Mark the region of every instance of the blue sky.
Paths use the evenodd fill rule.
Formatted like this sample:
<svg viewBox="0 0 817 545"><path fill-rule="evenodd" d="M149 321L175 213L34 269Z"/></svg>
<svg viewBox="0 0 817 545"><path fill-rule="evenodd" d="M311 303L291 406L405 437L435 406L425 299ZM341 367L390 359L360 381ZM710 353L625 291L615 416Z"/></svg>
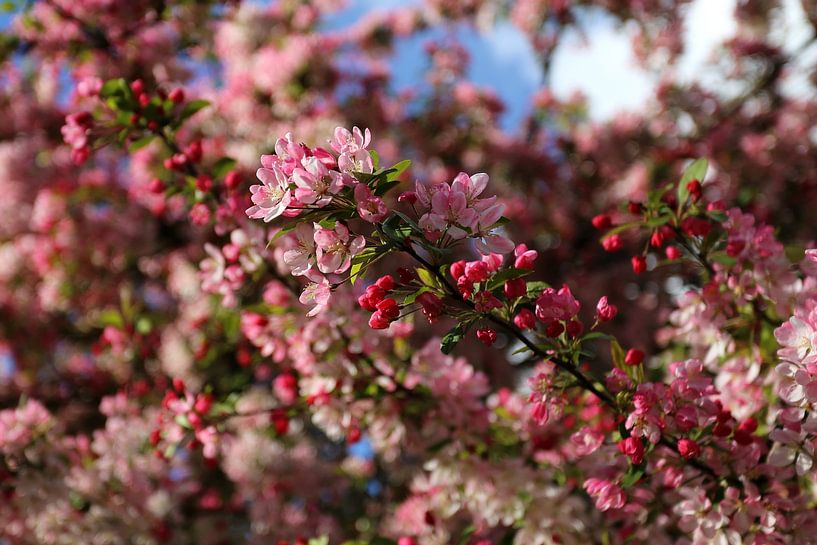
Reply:
<svg viewBox="0 0 817 545"><path fill-rule="evenodd" d="M591 117L600 120L608 119L621 110L640 110L651 95L660 74L645 72L636 66L631 51L632 29L618 27L611 18L598 11L590 11L581 22L583 35L571 30L564 36L554 57L551 76L552 92L565 99L578 89L588 97ZM485 32L461 26L454 30L469 51L472 60L466 77L478 85L492 87L503 100L507 108L500 122L507 129L515 128L526 113L531 95L543 84L543 73L525 37L507 21ZM728 88L728 82L719 81L701 68L713 54L717 44L734 33L735 23L732 15L736 0L693 0L686 14L685 25L687 48L678 68L678 76L688 79L695 78L716 89ZM427 58L423 51L423 43L442 34L441 29L433 29L399 41L393 60L395 89L410 86L421 79ZM783 0L784 12L774 24L778 41L790 50L806 40L811 31L798 0ZM347 7L330 17L324 25L327 30L336 30L352 24L368 12L418 3L422 0L348 0ZM806 74L794 70L787 87L792 94L804 91ZM0 13L0 28L7 26L10 16ZM806 58L817 58L817 47Z"/></svg>

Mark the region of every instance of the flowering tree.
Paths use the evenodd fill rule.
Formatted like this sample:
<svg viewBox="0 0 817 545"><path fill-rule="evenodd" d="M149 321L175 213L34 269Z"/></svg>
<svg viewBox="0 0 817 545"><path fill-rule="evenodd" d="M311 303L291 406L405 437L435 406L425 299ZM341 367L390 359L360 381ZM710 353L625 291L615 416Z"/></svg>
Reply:
<svg viewBox="0 0 817 545"><path fill-rule="evenodd" d="M789 50L775 41L776 2L739 2L736 36L724 44L716 67L737 93L718 92L664 75L656 98L641 111L603 123L587 121L582 99L560 100L543 88L519 132L497 129L502 103L492 92L466 81L467 52L451 33L428 44L425 82L395 95L387 62L398 40L426 31L511 21L527 36L546 73L562 36L594 8L638 29L634 47L644 67L673 66L683 51L683 2L435 1L371 14L342 31L327 31L322 22L342 3L328 0L251 3L177 0L44 0L8 5L15 15L0 44L0 365L0 541L11 544L140 543L269 543L305 545L798 544L817 543L813 457L817 440L817 252L812 242L817 101L785 92L786 78L813 41ZM814 3L803 1L803 16L817 26Z"/></svg>

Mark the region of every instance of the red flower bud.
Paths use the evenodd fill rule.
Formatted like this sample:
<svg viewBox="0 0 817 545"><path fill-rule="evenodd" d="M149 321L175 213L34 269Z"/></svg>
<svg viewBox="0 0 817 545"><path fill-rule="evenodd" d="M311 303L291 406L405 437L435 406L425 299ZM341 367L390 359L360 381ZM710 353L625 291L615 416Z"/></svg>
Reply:
<svg viewBox="0 0 817 545"><path fill-rule="evenodd" d="M181 88L175 88L168 94L168 98L172 101L177 104L181 104L185 99L185 91Z"/></svg>
<svg viewBox="0 0 817 545"><path fill-rule="evenodd" d="M569 337L574 338L580 335L583 330L583 324L579 321L574 319L567 323L566 328L566 332Z"/></svg>
<svg viewBox="0 0 817 545"><path fill-rule="evenodd" d="M240 174L236 171L231 171L226 174L224 182L226 187L231 190L238 188L241 182Z"/></svg>
<svg viewBox="0 0 817 545"><path fill-rule="evenodd" d="M465 274L465 267L466 263L464 259L451 264L449 268L449 272L454 279L458 279Z"/></svg>
<svg viewBox="0 0 817 545"><path fill-rule="evenodd" d="M646 271L647 266L646 259L642 256L633 256L631 259L631 263L633 271L637 274L641 274Z"/></svg>
<svg viewBox="0 0 817 545"><path fill-rule="evenodd" d="M527 292L527 282L522 278L515 278L507 281L504 286L504 290L505 296L509 299L513 299L523 297Z"/></svg>
<svg viewBox="0 0 817 545"><path fill-rule="evenodd" d="M495 343L497 338L497 334L495 330L487 327L482 327L484 328L479 328L476 332L477 339L487 346L491 346Z"/></svg>
<svg viewBox="0 0 817 545"><path fill-rule="evenodd" d="M625 364L631 366L635 366L641 364L644 360L645 356L644 352L638 349L633 348L628 350L625 356Z"/></svg>
<svg viewBox="0 0 817 545"><path fill-rule="evenodd" d="M157 194L163 193L166 188L166 184L161 180L157 178L153 178L149 183L148 188L150 192Z"/></svg>
<svg viewBox="0 0 817 545"><path fill-rule="evenodd" d="M699 180L696 179L691 181L686 184L686 188L689 193L691 198L693 202L697 202L701 198L702 194L702 189L701 184Z"/></svg>
<svg viewBox="0 0 817 545"><path fill-rule="evenodd" d="M680 454L684 459L690 460L696 458L700 455L700 447L693 439L683 438L678 441L677 447Z"/></svg>
<svg viewBox="0 0 817 545"><path fill-rule="evenodd" d="M399 316L400 311L399 306L395 299L391 298L388 298L381 301L376 305L377 311L381 313L386 317L392 320L397 319Z"/></svg>
<svg viewBox="0 0 817 545"><path fill-rule="evenodd" d="M387 292L392 290L394 288L395 284L394 278L390 275L384 275L377 280L375 284Z"/></svg>
<svg viewBox="0 0 817 545"><path fill-rule="evenodd" d="M612 225L612 221L611 217L607 214L598 214L591 220L593 227L599 230L609 229Z"/></svg>
<svg viewBox="0 0 817 545"><path fill-rule="evenodd" d="M680 250L674 246L668 246L665 250L665 254L668 260L676 260L680 258L682 254Z"/></svg>
<svg viewBox="0 0 817 545"><path fill-rule="evenodd" d="M629 457L632 463L638 465L643 461L645 450L643 443L640 437L630 436L619 441L618 446L619 451Z"/></svg>
<svg viewBox="0 0 817 545"><path fill-rule="evenodd" d="M610 252L615 252L621 250L623 246L623 243L619 235L615 234L607 237L602 240L602 245L605 251Z"/></svg>
<svg viewBox="0 0 817 545"><path fill-rule="evenodd" d="M560 323L562 322L554 321L547 326L546 331L546 335L549 337L556 337L560 335L564 330L564 326Z"/></svg>
<svg viewBox="0 0 817 545"><path fill-rule="evenodd" d="M532 329L534 328L536 322L534 313L528 309L522 308L513 319L514 324L519 328L523 330Z"/></svg>
<svg viewBox="0 0 817 545"><path fill-rule="evenodd" d="M211 177L206 175L199 175L196 180L196 185L197 189L205 193L211 190L213 185L213 181Z"/></svg>
<svg viewBox="0 0 817 545"><path fill-rule="evenodd" d="M417 199L416 193L412 191L402 192L398 197L398 202L402 203L405 202L409 204L413 204L416 203Z"/></svg>
<svg viewBox="0 0 817 545"><path fill-rule="evenodd" d="M599 301L596 308L598 320L601 322L611 321L617 314L617 308L615 305L609 304L607 296L603 296Z"/></svg>

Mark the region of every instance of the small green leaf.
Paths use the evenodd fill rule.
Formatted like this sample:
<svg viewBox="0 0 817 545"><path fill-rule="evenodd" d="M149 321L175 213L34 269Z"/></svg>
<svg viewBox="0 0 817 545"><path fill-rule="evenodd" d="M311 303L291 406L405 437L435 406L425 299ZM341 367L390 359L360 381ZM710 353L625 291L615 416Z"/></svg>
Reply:
<svg viewBox="0 0 817 545"><path fill-rule="evenodd" d="M736 258L733 257L724 252L714 252L709 255L710 260L728 267L734 266L737 262Z"/></svg>
<svg viewBox="0 0 817 545"><path fill-rule="evenodd" d="M706 214L712 219L720 223L722 223L728 220L728 216L725 212L718 210L709 210Z"/></svg>
<svg viewBox="0 0 817 545"><path fill-rule="evenodd" d="M421 281L425 286L429 286L435 288L441 288L440 284L437 278L431 272L424 268L418 268L416 271L418 276Z"/></svg>
<svg viewBox="0 0 817 545"><path fill-rule="evenodd" d="M489 279L486 287L487 291L492 291L501 287L509 280L523 277L533 272L529 269L520 269L511 267L499 271Z"/></svg>
<svg viewBox="0 0 817 545"><path fill-rule="evenodd" d="M397 180L402 173L408 169L411 164L411 160L403 160L392 166L389 170L392 171L388 175L387 181L393 181Z"/></svg>
<svg viewBox="0 0 817 545"><path fill-rule="evenodd" d="M590 341L600 339L613 339L610 335L600 332L596 331L595 332L591 332L585 335L581 338L582 342Z"/></svg>
<svg viewBox="0 0 817 545"><path fill-rule="evenodd" d="M364 264L363 262L351 263L350 274L350 281L353 286L355 284L363 268Z"/></svg>
<svg viewBox="0 0 817 545"><path fill-rule="evenodd" d="M645 474L644 469L638 466L631 466L627 473L623 477L620 482L621 487L625 489L631 487L637 483L641 478Z"/></svg>
<svg viewBox="0 0 817 545"><path fill-rule="evenodd" d="M703 158L699 158L687 167L683 174L678 186L677 191L679 206L683 205L689 196L689 192L686 185L693 180L697 180L702 183L706 175L708 167L708 161Z"/></svg>
<svg viewBox="0 0 817 545"><path fill-rule="evenodd" d="M405 305L413 304L416 300L421 294L426 293L432 291L430 287L424 286L414 292L409 294L404 298L403 303Z"/></svg>
<svg viewBox="0 0 817 545"><path fill-rule="evenodd" d="M279 231L271 238L267 246L268 247L274 242L287 234L292 231L297 227L298 223L292 223L281 227Z"/></svg>
<svg viewBox="0 0 817 545"><path fill-rule="evenodd" d="M182 110L180 114L180 121L183 121L194 115L196 113L206 107L210 105L209 101L201 99L197 100L194 100L186 104Z"/></svg>
<svg viewBox="0 0 817 545"><path fill-rule="evenodd" d="M130 144L128 148L130 152L133 152L143 148L150 144L154 140L154 135L149 134L138 139Z"/></svg>
<svg viewBox="0 0 817 545"><path fill-rule="evenodd" d="M461 322L456 325L442 338L441 345L441 351L445 354L450 354L459 342L463 339L468 327L467 325Z"/></svg>
<svg viewBox="0 0 817 545"><path fill-rule="evenodd" d="M379 164L380 160L379 155L375 150L370 150L369 153L372 160L374 170L376 170L379 168Z"/></svg>
<svg viewBox="0 0 817 545"><path fill-rule="evenodd" d="M613 339L610 344L611 350L611 358L615 366L620 369L625 369L626 366L625 361L625 354L624 350L618 342L617 340Z"/></svg>
<svg viewBox="0 0 817 545"><path fill-rule="evenodd" d="M149 334L152 330L152 323L150 319L143 316L138 319L136 323L136 329L140 334L145 335Z"/></svg>
<svg viewBox="0 0 817 545"><path fill-rule="evenodd" d="M547 283L542 281L528 281L527 284L527 296L531 298L535 298L539 296L541 292L551 286Z"/></svg>
<svg viewBox="0 0 817 545"><path fill-rule="evenodd" d="M212 168L212 172L214 177L219 178L223 177L230 171L234 168L237 163L235 159L228 157L223 157L216 161Z"/></svg>
<svg viewBox="0 0 817 545"><path fill-rule="evenodd" d="M103 98L109 98L115 96L126 96L131 92L125 80L121 78L106 81L103 85L100 91L100 96Z"/></svg>

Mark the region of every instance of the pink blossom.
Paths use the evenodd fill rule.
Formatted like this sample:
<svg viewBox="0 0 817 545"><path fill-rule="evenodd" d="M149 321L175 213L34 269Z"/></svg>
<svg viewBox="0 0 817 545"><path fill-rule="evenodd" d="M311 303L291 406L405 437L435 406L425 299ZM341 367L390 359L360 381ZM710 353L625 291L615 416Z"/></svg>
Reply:
<svg viewBox="0 0 817 545"><path fill-rule="evenodd" d="M343 186L343 181L340 173L327 169L325 165L314 156L305 158L302 162L302 167L296 167L292 173L292 180L295 184L294 195L299 203L323 207L330 203L333 195L338 193Z"/></svg>
<svg viewBox="0 0 817 545"><path fill-rule="evenodd" d="M248 217L255 219L261 219L265 222L269 222L283 214L292 200L288 178L277 165L271 163L270 168L259 168L256 176L262 181L262 185L254 185L250 186L251 198L254 205L247 209L246 213Z"/></svg>
<svg viewBox="0 0 817 545"><path fill-rule="evenodd" d="M553 288L546 288L539 296L536 301L536 317L547 325L555 321L566 321L570 320L577 315L580 309L580 304L572 294L568 286L565 285L557 291Z"/></svg>
<svg viewBox="0 0 817 545"><path fill-rule="evenodd" d="M305 275L312 267L315 262L316 257L315 232L313 225L306 223L301 223L294 229L293 233L296 243L296 247L285 251L283 255L283 261L290 268L293 275L300 276Z"/></svg>
<svg viewBox="0 0 817 545"><path fill-rule="evenodd" d="M365 240L362 235L350 240L350 234L348 228L342 223L338 222L333 229L328 229L315 224L314 240L317 246L317 267L323 273L341 274L349 268L353 257L362 251L365 246Z"/></svg>
<svg viewBox="0 0 817 545"><path fill-rule="evenodd" d="M373 223L378 223L384 220L388 213L388 208L380 197L375 196L366 184L360 183L355 186L354 193L358 213L363 220Z"/></svg>
<svg viewBox="0 0 817 545"><path fill-rule="evenodd" d="M584 482L584 487L588 494L595 499L596 507L603 512L612 509L621 509L625 504L626 498L624 493L620 487L614 483L603 479L589 478Z"/></svg>

